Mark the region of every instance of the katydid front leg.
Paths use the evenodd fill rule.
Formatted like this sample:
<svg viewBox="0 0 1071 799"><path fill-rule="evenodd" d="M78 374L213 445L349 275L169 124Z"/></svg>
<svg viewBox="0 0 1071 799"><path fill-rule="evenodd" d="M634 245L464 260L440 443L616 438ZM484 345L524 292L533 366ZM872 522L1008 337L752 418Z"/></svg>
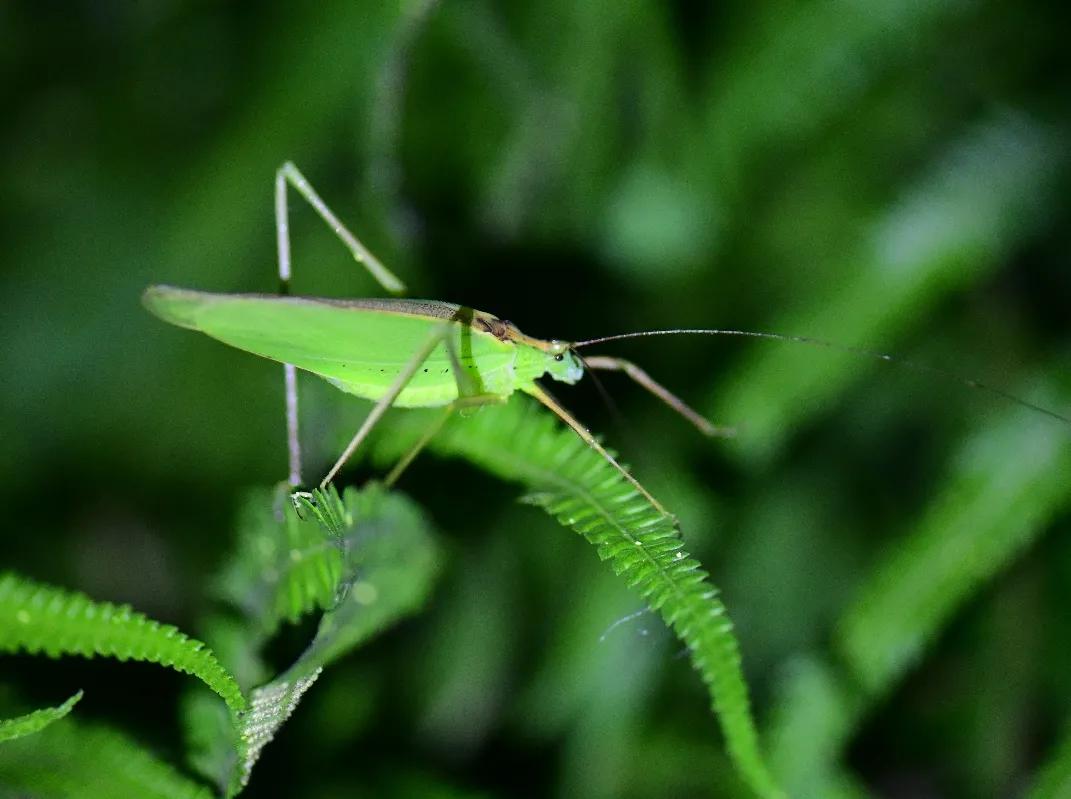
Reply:
<svg viewBox="0 0 1071 799"><path fill-rule="evenodd" d="M647 372L637 365L624 359L605 356L592 356L584 359L585 366L594 370L621 371L685 418L705 435L713 437L732 437L736 435L736 429L732 427L712 425L708 420L691 408L679 398L652 378Z"/></svg>
<svg viewBox="0 0 1071 799"><path fill-rule="evenodd" d="M574 430L585 443L602 457L612 466L660 512L665 514L670 515L663 505L618 462L599 442L592 433L567 411L548 393L534 383L521 389L535 398Z"/></svg>
<svg viewBox="0 0 1071 799"><path fill-rule="evenodd" d="M328 207L293 163L287 161L276 171L275 188L275 201L279 286L280 294L289 294L292 271L287 198L287 184L291 185L313 208L349 250L356 261L367 269L386 292L397 295L405 292L405 285L371 253L352 232L348 230ZM284 386L285 390L289 473L288 482L293 488L301 484L301 461L298 425L298 405L296 371L292 364L284 364Z"/></svg>

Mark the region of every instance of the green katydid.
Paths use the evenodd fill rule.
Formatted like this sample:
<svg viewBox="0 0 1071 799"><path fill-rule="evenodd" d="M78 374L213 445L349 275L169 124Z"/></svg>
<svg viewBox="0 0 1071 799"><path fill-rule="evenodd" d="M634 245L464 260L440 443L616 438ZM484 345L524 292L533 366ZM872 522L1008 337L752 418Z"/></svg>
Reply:
<svg viewBox="0 0 1071 799"><path fill-rule="evenodd" d="M276 215L279 277L283 291L280 295L215 294L161 286L149 287L143 297L146 307L166 321L201 332L236 347L283 363L286 392L291 485L301 484L300 448L298 444L295 367L317 374L343 390L376 403L341 456L321 482L321 488L331 480L390 407L444 407L439 426L454 409L504 402L517 390L530 394L559 416L657 506L655 499L601 446L594 436L535 382L544 375L572 385L582 377L585 366L570 343L528 337L514 325L484 312L445 302L394 298L341 300L287 296L291 275L287 201L288 185L303 196L389 294L403 293L404 284L378 261L337 218L294 165L287 162L276 174ZM611 358L588 360L587 367L623 370L711 435L720 432L632 363ZM386 481L391 484L437 429L437 424L395 468Z"/></svg>
<svg viewBox="0 0 1071 799"><path fill-rule="evenodd" d="M490 314L446 302L392 298L343 300L288 296L291 271L287 200L288 185L305 198L348 248L356 261L366 267L388 294L401 294L406 287L340 222L294 165L286 162L276 173L275 197L280 295L216 294L162 286L149 287L143 297L148 308L167 322L202 332L227 344L284 363L289 457L289 482L296 487L302 483L297 418L296 367L317 374L344 391L376 403L338 460L319 484L328 484L390 407L443 407L444 413L386 478L390 485L455 409L504 402L517 390L531 395L556 414L657 507L663 507L599 443L595 437L536 382L543 375L571 385L579 381L587 369L622 371L709 435L729 434L731 430L715 427L634 364L626 360L604 356L580 358L579 348L625 338L683 333L742 336L821 345L886 360L891 356L805 337L737 330L685 329L637 332L576 342L544 340L525 335L517 327ZM900 360L907 367L949 376L1070 424L1070 418L1021 400L999 389L928 367Z"/></svg>

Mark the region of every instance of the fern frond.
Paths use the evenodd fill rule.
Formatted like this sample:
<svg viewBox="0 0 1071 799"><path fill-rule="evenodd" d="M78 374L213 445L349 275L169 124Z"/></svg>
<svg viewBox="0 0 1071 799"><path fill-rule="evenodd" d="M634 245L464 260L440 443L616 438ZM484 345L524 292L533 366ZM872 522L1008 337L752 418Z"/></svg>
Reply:
<svg viewBox="0 0 1071 799"><path fill-rule="evenodd" d="M855 677L872 695L886 690L919 656L955 611L981 584L1009 563L1044 530L1049 520L1071 501L1071 439L1062 433L1056 436L1048 420L1025 416L1016 409L1007 413L1002 421L974 435L962 450L942 491L912 535L903 540L878 568L840 624L836 641Z"/></svg>
<svg viewBox="0 0 1071 799"><path fill-rule="evenodd" d="M306 509L319 509L315 515L323 525L320 536L336 536L345 555L345 575L340 583L337 604L322 616L317 634L305 652L284 674L253 692L250 710L240 718L238 763L225 783L230 797L244 789L262 750L293 712L302 696L325 667L424 604L438 571L438 552L426 518L412 502L400 494L387 492L376 484L358 490L348 488L342 501L330 493L316 492L301 499Z"/></svg>
<svg viewBox="0 0 1071 799"><path fill-rule="evenodd" d="M306 614L317 609L327 609L335 603L342 571L342 552L336 536L327 533L312 514L303 519L293 507L287 486L281 485L270 490L262 489L250 491L243 503L238 529L239 542L236 552L215 582L218 593L239 609L252 626L264 636L272 635L283 621L293 623Z"/></svg>
<svg viewBox="0 0 1071 799"><path fill-rule="evenodd" d="M0 742L11 740L38 732L54 722L65 717L82 697L82 691L78 691L61 705L54 707L42 708L12 719L0 720Z"/></svg>
<svg viewBox="0 0 1071 799"><path fill-rule="evenodd" d="M526 499L587 538L601 558L660 615L689 649L694 666L707 686L733 762L752 789L761 796L780 796L761 755L742 670L738 645L726 610L698 561L687 555L674 518L656 508L594 451L525 398L517 396L504 406L488 407L469 417L454 416L429 446L441 454L462 456L499 477L523 483L531 492ZM393 434L381 451L403 449L408 442Z"/></svg>
<svg viewBox="0 0 1071 799"><path fill-rule="evenodd" d="M11 652L43 653L51 657L70 655L115 657L120 660L136 660L157 663L199 678L222 698L234 713L245 708L245 699L236 681L202 642L190 638L173 626L158 623L124 605L93 601L83 594L44 585L17 575L6 573L0 576L0 651Z"/></svg>
<svg viewBox="0 0 1071 799"><path fill-rule="evenodd" d="M136 797L140 799L213 799L213 795L207 788L193 782L125 736L108 728L75 723L71 717L48 727L32 737L9 742L0 747L0 795L31 796L37 799L113 799L117 797Z"/></svg>
<svg viewBox="0 0 1071 799"><path fill-rule="evenodd" d="M265 683L271 676L261 658L261 651L283 622L292 623L311 612L336 606L346 588L342 581L346 543L344 529L349 518L335 490L291 496L288 486L281 484L273 488L252 490L244 497L239 515L237 548L214 582L216 594L239 611L239 616L221 613L211 616L205 626L206 635L213 641L221 658L237 676L240 685L247 688ZM264 721L273 714L266 708L264 689L253 693L254 707L235 725L198 692L187 696L184 720L189 765L227 792L242 755L249 745L241 736L260 736L256 729L269 727L268 736L282 723L283 717L273 724Z"/></svg>

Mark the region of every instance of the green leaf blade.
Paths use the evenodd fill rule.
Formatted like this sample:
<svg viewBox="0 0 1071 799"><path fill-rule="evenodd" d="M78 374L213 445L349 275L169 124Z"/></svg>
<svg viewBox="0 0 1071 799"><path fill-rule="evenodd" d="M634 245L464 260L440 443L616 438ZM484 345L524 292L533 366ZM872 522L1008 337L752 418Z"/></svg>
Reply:
<svg viewBox="0 0 1071 799"><path fill-rule="evenodd" d="M896 544L872 576L839 624L836 643L855 679L873 695L881 695L913 664L960 606L984 584L1014 559L1045 530L1049 521L1071 502L1067 479L1071 471L1071 446L1062 431L1054 435L1052 422L1011 410L997 423L971 437L962 448L943 489L913 533Z"/></svg>
<svg viewBox="0 0 1071 799"><path fill-rule="evenodd" d="M250 490L243 502L238 525L238 547L233 557L215 580L216 592L238 609L259 636L269 637L285 622L294 623L310 612L329 609L336 601L343 570L343 553L337 535L327 533L315 518L302 518L292 504L287 486L281 485L271 489Z"/></svg>
<svg viewBox="0 0 1071 799"><path fill-rule="evenodd" d="M15 718L0 720L0 742L12 740L39 732L49 725L67 716L83 695L83 691L79 691L57 707L42 708Z"/></svg>
<svg viewBox="0 0 1071 799"><path fill-rule="evenodd" d="M236 796L248 783L254 766L264 748L293 713L304 694L324 669L397 621L417 611L425 602L439 570L439 552L428 522L417 506L405 497L373 484L360 490L348 489L340 502L336 494L313 492L313 504L306 507L325 511L318 514L321 537L336 539L345 555L344 574L335 593L337 600L322 616L316 635L307 649L287 671L253 691L250 710L241 717L238 729L238 758L230 775L224 781L228 796Z"/></svg>
<svg viewBox="0 0 1071 799"><path fill-rule="evenodd" d="M523 501L541 507L563 525L574 529L594 546L597 554L658 613L688 647L694 665L706 685L729 751L739 772L758 796L782 796L763 762L742 670L739 649L727 611L697 561L686 553L675 518L652 505L600 456L532 404L517 397L505 406L485 408L471 417L455 417L428 446L443 455L462 456L499 477L522 483L530 490ZM393 457L406 442L396 435L382 445L380 455Z"/></svg>
<svg viewBox="0 0 1071 799"><path fill-rule="evenodd" d="M37 799L112 799L116 797L136 797L140 799L213 799L213 795L207 788L192 781L124 735L105 727L75 723L71 717L44 729L33 737L16 740L0 746L0 795L31 796Z"/></svg>

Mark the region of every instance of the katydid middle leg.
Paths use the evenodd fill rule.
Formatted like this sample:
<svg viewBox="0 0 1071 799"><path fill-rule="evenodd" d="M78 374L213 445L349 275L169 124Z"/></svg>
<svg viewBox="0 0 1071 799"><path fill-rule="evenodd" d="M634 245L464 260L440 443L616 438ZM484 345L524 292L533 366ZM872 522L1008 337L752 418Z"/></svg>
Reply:
<svg viewBox="0 0 1071 799"><path fill-rule="evenodd" d="M287 194L287 184L291 186L307 201L350 251L356 261L365 267L387 293L400 294L405 290L404 284L371 253L352 232L347 229L318 195L311 185L293 163L287 161L276 171L275 186L275 202L279 287L280 293L289 294L292 273ZM284 386L285 390L288 452L288 483L295 487L301 484L301 461L298 425L298 407L296 369L292 364L284 364Z"/></svg>
<svg viewBox="0 0 1071 799"><path fill-rule="evenodd" d="M504 397L493 394L461 396L456 400L445 407L415 442L396 463L384 480L384 484L389 488L395 484L405 470L441 429L450 416L459 409L475 407L490 404L500 404L506 401Z"/></svg>

